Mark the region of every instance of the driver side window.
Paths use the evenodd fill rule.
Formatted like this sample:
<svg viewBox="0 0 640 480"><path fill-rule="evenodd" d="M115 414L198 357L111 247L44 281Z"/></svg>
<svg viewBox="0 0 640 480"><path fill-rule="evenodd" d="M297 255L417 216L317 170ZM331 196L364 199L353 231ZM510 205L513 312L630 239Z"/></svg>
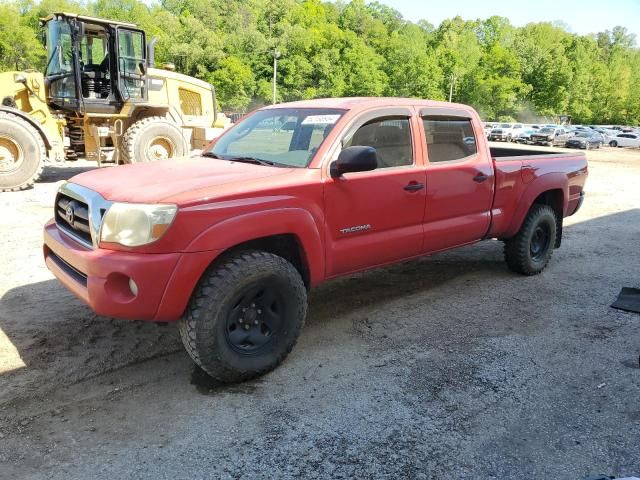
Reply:
<svg viewBox="0 0 640 480"><path fill-rule="evenodd" d="M413 165L413 151L409 119L405 117L386 117L369 121L358 129L351 138L342 148L353 146L369 146L376 149L378 160L378 168L386 168Z"/></svg>

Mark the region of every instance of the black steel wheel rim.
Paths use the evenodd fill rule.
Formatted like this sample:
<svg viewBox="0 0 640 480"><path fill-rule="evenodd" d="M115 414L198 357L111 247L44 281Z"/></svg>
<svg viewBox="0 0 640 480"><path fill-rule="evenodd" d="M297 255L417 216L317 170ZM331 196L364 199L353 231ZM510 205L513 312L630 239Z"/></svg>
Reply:
<svg viewBox="0 0 640 480"><path fill-rule="evenodd" d="M541 224L537 225L532 235L530 243L530 253L532 260L537 261L544 257L550 245L550 229L548 225L542 222Z"/></svg>
<svg viewBox="0 0 640 480"><path fill-rule="evenodd" d="M274 286L265 281L248 287L236 296L227 314L225 325L225 337L228 344L234 351L244 355L253 355L258 354L272 344L284 323L285 307L284 297Z"/></svg>

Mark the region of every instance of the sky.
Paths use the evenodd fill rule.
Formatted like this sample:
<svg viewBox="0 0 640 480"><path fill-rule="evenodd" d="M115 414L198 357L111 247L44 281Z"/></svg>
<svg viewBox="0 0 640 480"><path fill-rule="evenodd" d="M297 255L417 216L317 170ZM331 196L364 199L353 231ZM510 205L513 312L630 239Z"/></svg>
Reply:
<svg viewBox="0 0 640 480"><path fill-rule="evenodd" d="M378 0L400 11L407 20L416 21L424 19L437 26L445 19L458 15L467 20L483 19L496 15L508 18L513 25L520 26L533 22L560 20L568 25L571 32L581 34L595 33L606 30L610 30L617 25L623 26L636 35L636 44L640 45L640 0L526 0Z"/></svg>

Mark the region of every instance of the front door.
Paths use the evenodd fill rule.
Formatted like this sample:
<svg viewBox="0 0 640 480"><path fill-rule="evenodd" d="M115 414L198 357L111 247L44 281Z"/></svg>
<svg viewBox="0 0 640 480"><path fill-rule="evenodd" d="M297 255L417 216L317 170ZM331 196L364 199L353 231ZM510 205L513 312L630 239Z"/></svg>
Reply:
<svg viewBox="0 0 640 480"><path fill-rule="evenodd" d="M493 199L494 177L489 151L478 153L478 140L483 133L474 131L472 118L455 115L431 115L424 111L422 121L426 139L428 161L426 174L427 196L425 212L425 252L429 253L473 242L482 239L488 231L490 223L490 211Z"/></svg>
<svg viewBox="0 0 640 480"><path fill-rule="evenodd" d="M418 143L418 124L410 118L411 113L407 109L407 115L378 117L368 120L357 129L351 138L344 143L344 147L360 145L375 147L378 157L378 169L367 172L348 173L337 179L328 179L325 188L327 276L334 276L418 255L422 250L423 234L422 224L425 200L425 170L421 162L416 163L415 147Z"/></svg>

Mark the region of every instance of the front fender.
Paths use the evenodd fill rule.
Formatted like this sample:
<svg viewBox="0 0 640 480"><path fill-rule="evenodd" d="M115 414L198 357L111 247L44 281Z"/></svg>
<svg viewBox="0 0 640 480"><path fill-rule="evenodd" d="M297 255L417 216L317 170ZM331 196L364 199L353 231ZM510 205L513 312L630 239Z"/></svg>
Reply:
<svg viewBox="0 0 640 480"><path fill-rule="evenodd" d="M540 176L534 179L527 187L520 198L512 220L507 230L504 235L505 238L513 237L520 229L528 212L536 199L545 192L559 189L563 191L562 206L563 216L566 215L568 203L568 179L566 174L558 172L552 172Z"/></svg>
<svg viewBox="0 0 640 480"><path fill-rule="evenodd" d="M304 257L309 270L311 283L315 284L323 279L325 272L325 263L323 243L320 231L312 215L306 210L299 208L279 208L239 215L222 221L208 228L197 237L187 246L186 251L191 252L210 250L216 250L223 252L237 245L253 240L275 235L292 234L296 236L302 248Z"/></svg>

